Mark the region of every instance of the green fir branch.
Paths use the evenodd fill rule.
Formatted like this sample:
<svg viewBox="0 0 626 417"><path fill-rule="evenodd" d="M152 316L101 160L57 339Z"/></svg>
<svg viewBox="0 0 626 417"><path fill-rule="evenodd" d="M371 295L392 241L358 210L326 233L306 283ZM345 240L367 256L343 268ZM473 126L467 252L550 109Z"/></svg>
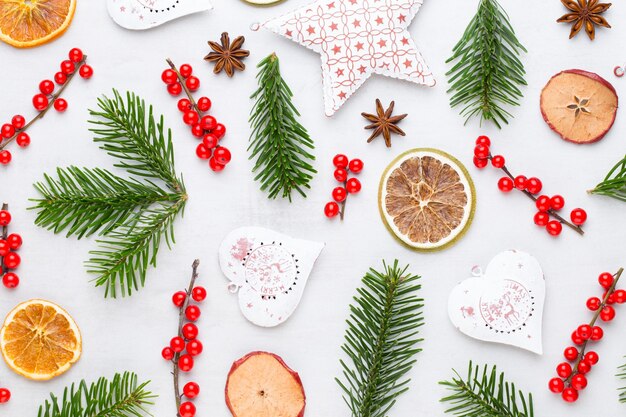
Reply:
<svg viewBox="0 0 626 417"><path fill-rule="evenodd" d="M396 259L391 267L384 263L382 273L372 269L362 279L362 287L358 289L354 302L350 307L351 314L347 321L348 327L342 349L351 361L351 366L342 360L343 379L335 378L344 393L344 400L351 411L351 417L384 417L395 403L397 397L408 390L409 380L406 376L416 361L413 357L422 350L415 346L423 340L417 337L419 327L423 325L422 307L424 301L416 295L421 287L417 282L420 277L407 273L408 266L400 268Z"/></svg>
<svg viewBox="0 0 626 417"><path fill-rule="evenodd" d="M157 397L146 388L150 381L139 384L137 375L128 371L121 374L115 374L111 381L103 377L88 385L84 380L77 384L73 384L64 390L62 397L56 397L53 393L39 409L38 417L139 417L152 415L147 411L147 406L153 404L153 399Z"/></svg>
<svg viewBox="0 0 626 417"><path fill-rule="evenodd" d="M477 12L466 29L462 37L453 50L453 54L446 62L456 62L447 74L450 87L447 93L453 93L450 102L451 107L461 106L460 114L466 119L465 123L475 116L480 116L481 124L483 120L492 121L499 129L503 124L508 124L508 118L513 116L506 110L506 106L518 106L522 95L519 87L526 85L524 67L518 57L526 50L517 38L506 13L496 0L480 0Z"/></svg>
<svg viewBox="0 0 626 417"><path fill-rule="evenodd" d="M589 193L611 197L622 201L626 201L626 156L621 160L609 171L604 180L597 185L594 189L589 191Z"/></svg>
<svg viewBox="0 0 626 417"><path fill-rule="evenodd" d="M526 396L522 391L518 391L513 383L507 382L504 378L504 373L498 374L495 366L489 371L487 364L481 369L480 365L474 366L470 360L467 377L463 379L456 371L452 380L439 382L453 393L441 399L441 402L447 403L449 407L445 412L458 417L534 417L532 394Z"/></svg>
<svg viewBox="0 0 626 417"><path fill-rule="evenodd" d="M626 363L618 368L619 373L618 371L617 377L621 380L626 382ZM626 386L619 388L618 393L619 391L619 401L622 403L626 403Z"/></svg>
<svg viewBox="0 0 626 417"><path fill-rule="evenodd" d="M258 64L259 71L257 78L260 88L250 97L256 100L250 118L252 132L248 149L251 153L249 159L256 159L252 173L258 173L254 179L261 182L261 191L268 191L268 197L273 199L280 195L291 200L291 194L294 190L306 198L305 190L310 188L309 183L316 172L311 163L315 158L308 150L314 149L314 144L306 130L297 120L299 113L291 101L293 96L292 92L280 74L279 58L272 53Z"/></svg>

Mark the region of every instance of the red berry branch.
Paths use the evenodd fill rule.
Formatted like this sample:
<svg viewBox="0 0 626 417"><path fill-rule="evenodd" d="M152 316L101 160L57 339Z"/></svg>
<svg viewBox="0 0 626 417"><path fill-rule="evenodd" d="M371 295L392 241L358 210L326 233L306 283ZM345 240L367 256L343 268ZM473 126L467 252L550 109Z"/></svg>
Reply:
<svg viewBox="0 0 626 417"><path fill-rule="evenodd" d="M336 168L334 175L335 179L342 184L342 186L334 188L332 192L333 201L326 204L324 211L326 217L331 218L339 215L342 221L344 218L346 205L348 194L357 194L361 189L361 184L359 180L355 178L348 178L349 173L359 174L362 170L364 165L360 159L349 160L344 154L337 154L333 159L333 163Z"/></svg>
<svg viewBox="0 0 626 417"><path fill-rule="evenodd" d="M209 167L216 172L222 171L231 160L231 153L227 148L218 144L226 132L225 126L217 121L213 116L204 114L210 110L212 104L210 98L202 97L196 102L192 94L200 88L200 80L192 75L193 70L190 64L182 64L179 70L168 57L167 62L171 68L163 71L162 80L167 86L168 92L173 96L178 96L184 91L187 97L178 100L178 109L183 113L183 122L190 126L192 135L203 141L196 147L196 154L200 159L209 160Z"/></svg>
<svg viewBox="0 0 626 417"><path fill-rule="evenodd" d="M180 372L190 372L194 365L194 358L202 352L203 346L197 338L199 333L198 328L194 323L198 320L201 314L200 308L195 304L191 303L191 299L198 303L204 301L207 295L205 288L194 285L198 276L197 269L200 261L196 259L192 265L192 275L188 288L184 291L177 291L172 298L173 303L179 310L178 335L172 338L169 346L162 349L162 357L173 364L173 381L177 413L177 417L195 417L196 408L192 401L181 402L184 397L191 401L196 398L200 392L199 385L194 382L188 382L184 385L182 395L180 391Z"/></svg>
<svg viewBox="0 0 626 417"><path fill-rule="evenodd" d="M589 298L586 304L588 309L595 312L593 317L589 324L582 324L573 332L571 338L573 343L579 347L570 346L565 349L564 356L568 361L560 363L556 369L558 377L549 380L549 389L554 393L560 393L566 402L575 402L578 398L578 392L587 387L587 379L586 375L599 360L598 354L593 351L586 352L589 343L601 340L604 333L602 328L596 325L598 318L604 322L611 322L615 316L615 310L612 305L616 303L621 304L626 303L626 289L615 289L624 269L620 268L616 274L605 272L600 275L598 280L600 285L606 290L602 298L594 297Z"/></svg>
<svg viewBox="0 0 626 417"><path fill-rule="evenodd" d="M61 62L60 67L60 71L56 73L54 77L55 82L49 80L44 80L40 82L39 87L40 92L33 97L32 102L34 107L39 113L27 123L25 117L21 115L15 115L12 119L11 123L7 123L1 126L0 131L0 164L5 165L9 164L12 158L11 153L4 148L14 141L21 147L27 147L30 143L30 136L26 133L27 129L40 119L53 107L59 112L63 112L67 109L68 105L67 101L61 96L65 89L77 73L83 78L88 79L93 75L93 70L90 66L86 64L87 57L79 48L73 48L68 55L69 59ZM55 83L61 87L55 92Z"/></svg>
<svg viewBox="0 0 626 417"><path fill-rule="evenodd" d="M2 283L7 288L16 288L19 284L19 277L14 273L9 271L17 268L21 262L20 256L14 252L22 246L22 239L20 235L15 233L8 234L8 226L11 221L11 216L8 210L8 204L4 203L0 211L0 224L1 228L0 237L0 275L2 275Z"/></svg>
<svg viewBox="0 0 626 417"><path fill-rule="evenodd" d="M571 222L562 217L558 212L565 206L565 199L559 195L550 196L546 195L537 195L542 191L543 185L540 179L533 177L528 178L523 175L513 176L505 164L505 158L501 155L492 155L490 150L491 142L487 136L480 136L476 141L476 146L474 150L474 165L481 170L491 162L492 166L502 170L506 175L498 180L498 188L506 194L514 189L518 190L535 202L538 211L534 217L535 224L545 228L550 235L555 236L560 235L563 224L581 235L585 234L582 227L587 218L586 212L581 208L576 208L570 212ZM550 220L551 216L555 220Z"/></svg>

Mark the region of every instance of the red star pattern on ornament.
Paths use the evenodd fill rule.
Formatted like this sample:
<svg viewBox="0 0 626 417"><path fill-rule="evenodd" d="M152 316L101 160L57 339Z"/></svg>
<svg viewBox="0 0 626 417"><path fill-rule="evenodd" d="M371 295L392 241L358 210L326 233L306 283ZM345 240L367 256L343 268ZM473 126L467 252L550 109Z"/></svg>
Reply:
<svg viewBox="0 0 626 417"><path fill-rule="evenodd" d="M263 26L319 53L322 59L325 111L328 116L333 115L358 88L374 73L401 79L428 86L435 86L435 80L407 30L408 26L418 12L423 0L319 0L312 4L298 9L286 15L266 22Z"/></svg>

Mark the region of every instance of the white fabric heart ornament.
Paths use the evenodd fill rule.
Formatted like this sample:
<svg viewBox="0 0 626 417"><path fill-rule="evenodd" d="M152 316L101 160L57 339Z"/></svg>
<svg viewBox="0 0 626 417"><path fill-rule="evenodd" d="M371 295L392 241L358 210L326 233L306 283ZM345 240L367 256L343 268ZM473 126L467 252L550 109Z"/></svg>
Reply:
<svg viewBox="0 0 626 417"><path fill-rule="evenodd" d="M219 260L222 271L230 282L228 287L231 292L238 294L240 308L246 319L259 326L266 327L276 326L287 320L295 310L303 295L306 284L314 264L325 245L322 243L292 238L272 230L258 227L244 227L233 230L224 240L219 248Z"/></svg>
<svg viewBox="0 0 626 417"><path fill-rule="evenodd" d="M191 14L212 9L212 6L209 0L107 0L107 8L110 16L117 24L125 28L133 30L143 30L152 28L178 18Z"/></svg>
<svg viewBox="0 0 626 417"><path fill-rule="evenodd" d="M452 322L460 331L473 338L480 340L516 346L538 354L542 354L542 319L545 296L545 281L543 272L537 260L529 254L514 250L509 250L499 254L491 260L483 275L478 267L473 270L474 277L461 282L453 290L449 298L448 307L449 316Z"/></svg>

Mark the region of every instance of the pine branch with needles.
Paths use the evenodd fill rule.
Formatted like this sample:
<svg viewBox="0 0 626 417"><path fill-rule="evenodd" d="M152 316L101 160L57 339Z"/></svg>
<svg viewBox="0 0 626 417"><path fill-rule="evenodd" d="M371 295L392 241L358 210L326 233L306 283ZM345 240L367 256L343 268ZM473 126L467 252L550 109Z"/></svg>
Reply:
<svg viewBox="0 0 626 417"><path fill-rule="evenodd" d="M621 160L609 171L604 180L597 185L594 189L588 192L592 194L603 195L617 199L622 201L626 201L626 156Z"/></svg>
<svg viewBox="0 0 626 417"><path fill-rule="evenodd" d="M626 382L626 363L618 368L618 372L617 377L621 380ZM619 388L618 393L619 391L619 401L622 403L626 403L626 386Z"/></svg>

